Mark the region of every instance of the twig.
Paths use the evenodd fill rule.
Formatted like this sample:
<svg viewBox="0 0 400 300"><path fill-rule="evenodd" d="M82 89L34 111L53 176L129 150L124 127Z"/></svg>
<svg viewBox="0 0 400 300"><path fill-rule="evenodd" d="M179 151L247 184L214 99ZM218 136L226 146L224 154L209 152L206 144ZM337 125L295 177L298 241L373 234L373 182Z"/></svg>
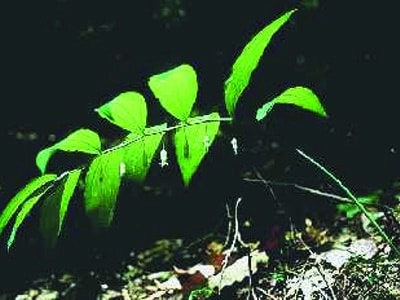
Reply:
<svg viewBox="0 0 400 300"><path fill-rule="evenodd" d="M331 193L324 192L320 190L314 188L308 187L294 183L282 182L277 182L269 180L267 180L261 177L260 179L246 178L244 178L245 181L250 182L260 182L266 185L272 192L273 195L273 192L271 186L287 186L292 187L320 196L326 197L341 202L354 204L354 202L351 198L338 195ZM382 206L374 203L363 203L364 206L373 207L380 207ZM259 177L258 175L257 173L257 177Z"/></svg>
<svg viewBox="0 0 400 300"><path fill-rule="evenodd" d="M322 196L334 199L335 200L337 200L341 202L353 203L352 199L334 194L321 191L317 189L307 187L296 184L294 184L294 187L301 190L320 196Z"/></svg>
<svg viewBox="0 0 400 300"><path fill-rule="evenodd" d="M267 297L268 297L272 300L277 300L279 299L269 293L268 294L265 290L258 287L256 289L260 292Z"/></svg>
<svg viewBox="0 0 400 300"><path fill-rule="evenodd" d="M241 198L238 198L235 205L234 216L234 232L233 239L230 246L225 255L222 263L221 274L221 283L222 281L224 272L227 266L229 259L231 256L234 250L239 234L239 226L237 216L237 212L238 206L241 201ZM230 219L230 225L231 223L232 219L231 221Z"/></svg>
<svg viewBox="0 0 400 300"><path fill-rule="evenodd" d="M224 248L228 246L230 239L232 228L232 219L233 219L229 209L229 205L227 203L226 205L226 209L228 221L228 225L227 232L224 244L223 246Z"/></svg>
<svg viewBox="0 0 400 300"><path fill-rule="evenodd" d="M239 205L243 198L238 198L235 204L233 220L234 224L234 229L233 236L231 244L224 257L222 264L220 282L220 287L223 279L224 272L228 264L228 262L232 254L235 249L236 244L238 243L247 250L248 263L249 277L249 289L248 298L252 297L254 300L258 299L255 293L253 286L253 280L251 255L250 246L243 241L241 237L239 226L238 209ZM228 216L229 220L230 219L228 227L228 236L232 232L232 217L229 210L229 206L226 207ZM225 244L227 244L229 240L229 236L227 238ZM220 294L220 289L219 292Z"/></svg>

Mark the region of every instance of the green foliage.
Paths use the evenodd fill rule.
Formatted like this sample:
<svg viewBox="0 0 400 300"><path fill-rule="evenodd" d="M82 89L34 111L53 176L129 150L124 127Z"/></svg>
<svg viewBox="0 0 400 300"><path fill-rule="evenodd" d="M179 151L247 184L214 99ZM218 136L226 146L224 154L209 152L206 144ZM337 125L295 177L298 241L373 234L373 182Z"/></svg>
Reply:
<svg viewBox="0 0 400 300"><path fill-rule="evenodd" d="M42 173L45 173L48 162L53 155L57 150L60 150L68 152L80 152L90 154L101 154L101 143L98 134L88 129L79 129L68 136L59 142L50 147L44 149L39 152L36 158L36 164Z"/></svg>
<svg viewBox="0 0 400 300"><path fill-rule="evenodd" d="M124 170L123 175L128 178L140 183L144 181L153 160L155 154L159 146L167 128L167 123L145 129L143 137L132 134L128 135L126 142L128 144L123 150L123 166Z"/></svg>
<svg viewBox="0 0 400 300"><path fill-rule="evenodd" d="M275 104L287 104L294 105L317 114L323 117L327 117L325 110L320 102L318 98L310 89L303 87L294 87L288 89L278 96L272 100L266 103L260 108L257 110L256 117L257 120L260 121L266 117L271 111Z"/></svg>
<svg viewBox="0 0 400 300"><path fill-rule="evenodd" d="M13 244L18 230L21 225L40 198L43 195L37 195L30 198L22 204L21 208L17 214L14 225L13 226L7 242L7 249L9 250L12 245Z"/></svg>
<svg viewBox="0 0 400 300"><path fill-rule="evenodd" d="M106 154L97 156L92 162L86 175L84 197L85 195L85 208L89 217L95 226L100 228L109 226L112 220L114 212L116 200L118 195L121 178L121 164L123 152L119 149L107 153Z"/></svg>
<svg viewBox="0 0 400 300"><path fill-rule="evenodd" d="M287 12L277 19L268 25L253 37L249 43L245 47L242 52L238 57L233 65L231 74L225 82L225 104L229 115L233 116L238 101L241 95L249 83L252 73L256 68L265 49L276 32L288 21L290 17L296 10L292 10Z"/></svg>
<svg viewBox="0 0 400 300"><path fill-rule="evenodd" d="M96 110L101 117L105 119L119 127L131 132L135 133L139 135L142 134L146 126L147 120L147 108L146 103L144 98L141 94L134 91L122 93L118 96L109 102L103 105Z"/></svg>
<svg viewBox="0 0 400 300"><path fill-rule="evenodd" d="M346 217L346 218L350 219L354 218L357 214L361 212L360 208L354 203L342 203L337 205L337 209L341 212L345 213ZM377 204L378 198L379 200L380 193L372 193L372 194L361 197L356 198L362 205Z"/></svg>
<svg viewBox="0 0 400 300"><path fill-rule="evenodd" d="M197 82L197 76L195 70L190 65L184 64L171 70L157 75L151 76L148 83L150 88L156 97L159 99L160 103L165 110L180 121L184 121L189 117L196 99L198 87Z"/></svg>
<svg viewBox="0 0 400 300"><path fill-rule="evenodd" d="M82 171L81 169L76 169L66 173L60 181L60 184L54 188L52 192L44 199L41 209L40 230L47 245L54 246L61 231L64 219L68 209L70 201L73 195Z"/></svg>
<svg viewBox="0 0 400 300"><path fill-rule="evenodd" d="M213 114L187 119L187 126L180 127L175 131L174 142L176 150L177 161L181 171L184 183L187 186L202 160L208 151L209 147L213 142L218 132L220 123L219 120L220 118L218 113L211 113Z"/></svg>
<svg viewBox="0 0 400 300"><path fill-rule="evenodd" d="M34 179L23 188L10 200L8 204L2 212L0 216L0 234L1 234L12 218L18 211L23 204L30 199L37 196L41 196L47 190L46 187L57 179L57 175L53 174L46 174ZM9 247L12 243L13 239L11 239L11 243L9 239ZM18 224L17 228L20 226Z"/></svg>
<svg viewBox="0 0 400 300"><path fill-rule="evenodd" d="M250 81L252 72L256 67L266 47L275 33L287 22L295 9L284 14L256 34L246 46L233 65L231 74L225 82L225 105L230 117L223 117L217 112L195 116L193 110L198 90L197 74L193 67L188 64L183 64L161 73L149 77L148 86L165 111L177 119L175 124L165 123L153 126L147 126L147 106L145 98L139 93L134 91L125 91L95 110L100 117L128 132L120 143L107 149L102 149L99 134L89 129L78 129L57 143L40 151L36 158L36 163L42 175L30 182L10 200L0 216L0 235L14 216L15 222L8 240L8 248L14 243L16 233L35 205L41 202L41 211L40 228L46 244L53 246L60 235L70 202L80 179L84 177L83 193L85 210L94 227L100 229L110 226L115 212L121 181L126 179L141 183L145 180L158 150L160 156L159 167L168 167L168 152L163 143L164 139L171 138L175 149L176 160L181 173L183 184L187 187L217 137L221 122L225 121L231 123L238 100ZM260 122L276 103L294 105L325 117L325 111L315 94L307 88L297 87L289 89L259 109L256 118ZM46 174L47 165L56 151L88 153L90 160L86 166L79 166L60 175Z"/></svg>
<svg viewBox="0 0 400 300"><path fill-rule="evenodd" d="M190 293L188 296L188 300L192 300L207 299L215 295L216 293L216 291L210 288L206 287L201 287L203 288L200 288L190 291Z"/></svg>

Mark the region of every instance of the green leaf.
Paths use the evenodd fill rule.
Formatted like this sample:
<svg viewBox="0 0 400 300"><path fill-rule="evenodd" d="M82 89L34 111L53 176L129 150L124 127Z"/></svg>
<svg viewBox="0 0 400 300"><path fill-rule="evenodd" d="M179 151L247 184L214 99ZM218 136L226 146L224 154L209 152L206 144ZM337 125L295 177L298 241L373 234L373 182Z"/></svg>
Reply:
<svg viewBox="0 0 400 300"><path fill-rule="evenodd" d="M76 169L67 173L60 184L57 187L43 202L41 209L40 228L46 244L53 248L61 232L63 223L71 198L72 197L78 182L82 169Z"/></svg>
<svg viewBox="0 0 400 300"><path fill-rule="evenodd" d="M186 120L189 117L196 99L198 90L197 77L195 70L189 65L184 64L160 74L151 76L149 80L148 84L155 97L158 98L163 108L174 117L182 121Z"/></svg>
<svg viewBox="0 0 400 300"><path fill-rule="evenodd" d="M303 109L310 111L319 115L323 117L327 117L325 110L317 96L310 89L303 87L294 87L288 89L278 96L269 102L265 104L259 109L257 111L256 118L259 122L266 117L275 104L286 104L295 105Z"/></svg>
<svg viewBox="0 0 400 300"><path fill-rule="evenodd" d="M43 174L46 170L48 162L55 152L58 150L69 152L81 152L89 154L101 154L101 142L99 137L97 133L88 129L79 129L69 135L65 138L52 146L44 149L39 152L36 157L36 164L42 173Z"/></svg>
<svg viewBox="0 0 400 300"><path fill-rule="evenodd" d="M337 205L338 212L339 211L345 213L347 219L351 219L355 217L357 214L361 212L361 211L358 206L354 203L342 203ZM376 204L378 201L379 197L381 194L380 192L376 192L362 197L358 197L357 200L362 204Z"/></svg>
<svg viewBox="0 0 400 300"><path fill-rule="evenodd" d="M92 162L86 175L84 195L85 199L85 209L91 221L96 228L103 228L108 227L111 223L113 218L115 207L120 185L120 171L122 160L123 151L120 148L101 155L95 158Z"/></svg>
<svg viewBox="0 0 400 300"><path fill-rule="evenodd" d="M225 82L225 105L230 116L234 116L235 109L239 98L249 83L253 71L257 66L264 51L274 34L288 21L290 17L296 10L292 10L287 12L277 19L265 27L253 37L249 43L245 47L234 63L231 74Z"/></svg>
<svg viewBox="0 0 400 300"><path fill-rule="evenodd" d="M167 128L167 124L165 122L164 124L145 129L146 135L142 136L132 136L127 140L132 139L134 142L123 148L124 154L123 161L125 170L124 175L133 180L137 182L143 182L147 175L149 169L151 165L155 153L158 148L162 138L164 134L164 129Z"/></svg>
<svg viewBox="0 0 400 300"><path fill-rule="evenodd" d="M2 212L0 216L0 235L11 219L23 203L25 202L35 194L37 194L44 189L51 183L57 179L57 175L53 174L46 174L34 179L30 182L17 193L9 202L5 208Z"/></svg>
<svg viewBox="0 0 400 300"><path fill-rule="evenodd" d="M7 243L7 249L9 250L13 244L18 230L22 224L24 220L28 217L28 215L43 194L44 193L37 195L27 200L22 206L16 217L13 227L8 240Z"/></svg>
<svg viewBox="0 0 400 300"><path fill-rule="evenodd" d="M136 92L131 91L122 93L115 98L109 102L96 109L100 116L105 119L114 124L124 129L137 134L141 134L146 126L147 118L147 108L146 103L144 98L141 94Z"/></svg>
<svg viewBox="0 0 400 300"><path fill-rule="evenodd" d="M81 173L82 169L77 169L70 172L69 173L65 183L61 200L59 213L58 234L60 233L66 212L67 212L69 204L79 180Z"/></svg>
<svg viewBox="0 0 400 300"><path fill-rule="evenodd" d="M269 102L265 103L262 107L257 110L256 117L257 121L260 121L266 117L272 110L275 104L274 100Z"/></svg>
<svg viewBox="0 0 400 300"><path fill-rule="evenodd" d="M190 181L214 140L215 136L217 135L220 123L219 118L220 118L218 113L211 113L213 114L188 119L187 122L190 126L185 126L177 129L174 136L174 141L177 159L185 186L189 185Z"/></svg>

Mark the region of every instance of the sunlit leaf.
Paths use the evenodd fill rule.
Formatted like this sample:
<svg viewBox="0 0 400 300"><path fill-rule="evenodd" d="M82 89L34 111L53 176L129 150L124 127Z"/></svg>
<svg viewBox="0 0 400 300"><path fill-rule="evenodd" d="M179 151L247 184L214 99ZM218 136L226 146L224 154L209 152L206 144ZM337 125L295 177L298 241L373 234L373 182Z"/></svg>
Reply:
<svg viewBox="0 0 400 300"><path fill-rule="evenodd" d="M266 103L263 106L257 110L256 117L257 121L260 121L266 117L272 110L275 104L275 102L274 101L270 101Z"/></svg>
<svg viewBox="0 0 400 300"><path fill-rule="evenodd" d="M60 182L60 184L55 188L44 198L41 206L40 217L40 230L43 237L44 241L47 246L54 246L58 236L59 216L60 204L63 190L63 186L66 182Z"/></svg>
<svg viewBox="0 0 400 300"><path fill-rule="evenodd" d="M87 129L78 129L72 133L62 140L58 142L52 146L44 149L39 152L36 157L36 164L42 173L43 174L46 170L48 162L55 152L59 150L69 152L80 152L90 154L100 154L101 150L101 142L99 137L97 133L91 130Z"/></svg>
<svg viewBox="0 0 400 300"><path fill-rule="evenodd" d="M81 173L81 169L76 169L66 174L62 181L54 190L51 194L46 197L43 202L41 207L40 228L46 244L50 246L54 246L60 234L65 216L68 209L71 197L72 197L76 187Z"/></svg>
<svg viewBox="0 0 400 300"><path fill-rule="evenodd" d="M160 74L151 76L148 83L149 86L156 98L158 98L163 108L174 117L182 121L186 120L189 117L196 99L198 88L196 71L189 65L184 64Z"/></svg>
<svg viewBox="0 0 400 300"><path fill-rule="evenodd" d="M77 186L81 173L82 169L77 169L70 172L69 173L65 182L61 201L59 213L58 234L60 233L65 215L68 209L70 201L75 191L76 186Z"/></svg>
<svg viewBox="0 0 400 300"><path fill-rule="evenodd" d="M0 234L2 233L5 227L6 227L10 220L25 201L37 194L41 194L41 191L46 189L46 187L57 179L57 175L53 174L46 174L34 179L30 182L24 187L10 200L5 208L2 212L0 216Z"/></svg>
<svg viewBox="0 0 400 300"><path fill-rule="evenodd" d="M100 116L104 118L110 122L124 129L137 134L141 134L146 126L147 118L147 108L146 103L144 97L139 93L131 91L122 93L115 98L109 102L96 109Z"/></svg>
<svg viewBox="0 0 400 300"><path fill-rule="evenodd" d="M307 88L303 87L294 87L288 89L278 96L269 102L265 104L259 109L257 110L256 119L259 121L265 118L275 104L287 104L294 105L317 114L323 117L327 117L325 110L320 101L313 91Z"/></svg>
<svg viewBox="0 0 400 300"><path fill-rule="evenodd" d="M249 83L252 73L257 66L264 51L274 34L288 21L290 17L296 10L292 10L287 12L277 19L265 27L253 37L243 50L236 60L232 68L232 71L229 77L225 82L225 105L230 116L234 116L235 109L239 98Z"/></svg>
<svg viewBox="0 0 400 300"><path fill-rule="evenodd" d="M319 99L313 91L308 88L299 86L290 88L285 91L280 95L273 100L276 104L290 104L295 105L304 109L320 115L326 117L327 115L324 108L321 103Z"/></svg>
<svg viewBox="0 0 400 300"><path fill-rule="evenodd" d="M127 146L123 148L124 154L123 160L124 164L124 175L138 182L143 182L147 174L153 160L154 155L160 144L162 138L164 134L164 130L167 126L166 122L165 124L156 126L151 128L146 128L145 133L146 133L143 137L137 136L139 137L132 136L133 142Z"/></svg>
<svg viewBox="0 0 400 300"><path fill-rule="evenodd" d="M188 186L193 176L214 140L215 136L217 135L220 123L218 113L211 113L213 114L188 119L189 126L185 126L176 130L174 137L174 141L176 152L177 160L182 176L185 185ZM204 121L208 119L208 123Z"/></svg>
<svg viewBox="0 0 400 300"><path fill-rule="evenodd" d="M120 185L120 171L122 160L122 156L123 152L119 149L96 157L92 162L86 175L84 196L85 198L85 209L93 225L97 228L101 228L108 227L111 223L113 218L115 207Z"/></svg>
<svg viewBox="0 0 400 300"><path fill-rule="evenodd" d="M10 249L13 244L18 230L22 224L23 222L28 216L30 212L43 194L40 194L30 198L25 202L22 204L21 208L17 214L14 225L13 224L12 230L9 237L7 242L7 246L8 250Z"/></svg>

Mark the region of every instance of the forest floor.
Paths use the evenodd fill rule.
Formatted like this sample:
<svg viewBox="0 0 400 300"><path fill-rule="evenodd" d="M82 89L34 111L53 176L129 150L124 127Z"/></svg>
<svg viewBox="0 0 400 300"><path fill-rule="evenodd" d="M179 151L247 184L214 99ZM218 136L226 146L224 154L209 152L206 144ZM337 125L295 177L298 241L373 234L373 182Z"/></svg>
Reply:
<svg viewBox="0 0 400 300"><path fill-rule="evenodd" d="M143 224L137 231L143 240L149 234L146 230L164 232L161 228L171 220L175 220L179 227L184 227L191 235L173 236L160 234L140 247L131 247L132 243L126 235L126 229L136 227L127 221L117 225L115 232L125 231L126 247L115 255L112 263L97 249L82 251L78 248L90 248L91 244L75 234L81 230L74 217L66 227L71 227L72 239L68 240L70 248L54 254L54 262L66 260L64 264L51 266L51 262L39 272L32 272L22 280L9 286L0 283L0 300L66 299L70 300L111 299L139 299L143 300L162 299L392 299L400 299L400 260L393 245L400 245L400 195L399 184L395 182L390 188L375 191L358 198L371 217L390 238L392 245L383 237L381 232L350 198L330 193L296 184L291 185L268 181L256 170L248 170L239 177L246 184L250 184L246 196L222 205L221 211L212 198L220 196L214 191L207 201L208 191L201 195L194 185L192 192L182 194L183 201L179 201L179 192L165 188L173 183L164 182L166 178L173 177L169 174L161 181L165 186L153 187L145 186L133 196L147 204L153 201L153 205L132 209L140 212L144 210L152 212L150 218L142 213L131 216L132 207L121 207L122 218L133 219L138 218L137 224ZM6 278L14 272L29 273L29 266L19 262L14 268L2 263L2 274ZM254 150L257 158L272 156L278 161L278 153L267 155L258 148ZM212 224L207 231L196 231L196 225L202 222ZM109 240L109 249L119 248L118 238ZM268 192L272 202L249 201L252 197L265 200ZM31 231L21 235L20 240L28 240L35 227L31 226ZM221 161L217 158L219 165L212 170L224 169ZM261 170L269 169L272 163L267 161ZM219 182L209 190L223 189ZM69 258L63 256L76 246ZM246 169L251 158L247 155L245 163ZM199 182L211 175L206 172ZM93 262L84 266L86 258ZM134 239L135 233L132 229L129 234ZM281 197L283 190L287 191L286 197ZM217 180L211 178L206 186ZM187 197L198 196L190 202ZM16 248L25 248L17 242ZM40 265L41 256L35 262ZM228 179L228 187L233 185Z"/></svg>
<svg viewBox="0 0 400 300"><path fill-rule="evenodd" d="M252 223L248 220L241 220L240 198L228 209L225 218L225 232L211 232L194 240L176 239L159 239L137 252L132 251L128 257L123 258L118 266L104 271L91 271L79 272L61 271L35 278L19 289L0 294L0 300L57 299L206 299L400 299L400 259L373 225L350 200L342 197L336 215L330 224L324 223L323 216L319 219L304 218L302 226L292 224L287 230L276 225L272 227L269 235L263 240L255 240L247 241L243 234L251 229ZM398 246L400 240L399 204L400 195L393 193L388 195L379 191L361 199L373 217ZM398 205L392 209L386 204L388 197ZM335 195L325 195L333 199Z"/></svg>

